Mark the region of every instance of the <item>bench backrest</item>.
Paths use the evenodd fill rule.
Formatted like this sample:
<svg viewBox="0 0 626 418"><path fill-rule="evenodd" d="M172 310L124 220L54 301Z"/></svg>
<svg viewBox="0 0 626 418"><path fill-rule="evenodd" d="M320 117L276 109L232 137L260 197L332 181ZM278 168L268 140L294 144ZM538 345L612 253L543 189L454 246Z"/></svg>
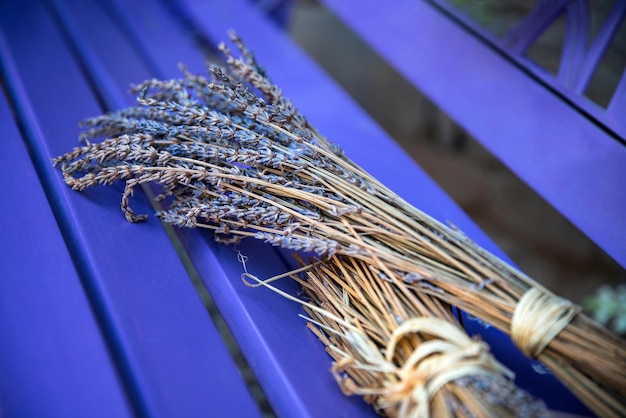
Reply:
<svg viewBox="0 0 626 418"><path fill-rule="evenodd" d="M455 120L525 182L619 263L626 268L625 212L626 190L621 184L626 172L626 70L622 76L605 108L583 95L609 44L623 24L626 11L626 0L616 0L597 31L595 38L591 39L591 19L586 1L538 1L534 10L506 35L497 38L445 0L421 1L399 0L391 7L382 7L374 0L359 1L358 8L351 1L323 0L326 5L407 79ZM545 30L563 14L568 18L559 72L553 76L528 57L527 52Z"/></svg>

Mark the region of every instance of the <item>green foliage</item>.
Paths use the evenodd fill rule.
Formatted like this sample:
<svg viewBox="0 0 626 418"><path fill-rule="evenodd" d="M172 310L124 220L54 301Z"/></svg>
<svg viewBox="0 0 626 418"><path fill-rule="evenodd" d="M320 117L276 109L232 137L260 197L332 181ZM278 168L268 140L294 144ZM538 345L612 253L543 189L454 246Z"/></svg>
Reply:
<svg viewBox="0 0 626 418"><path fill-rule="evenodd" d="M598 289L595 294L587 298L584 303L585 309L593 316L595 320L608 327L619 335L626 335L626 285L621 285L614 288L607 286L603 286Z"/></svg>

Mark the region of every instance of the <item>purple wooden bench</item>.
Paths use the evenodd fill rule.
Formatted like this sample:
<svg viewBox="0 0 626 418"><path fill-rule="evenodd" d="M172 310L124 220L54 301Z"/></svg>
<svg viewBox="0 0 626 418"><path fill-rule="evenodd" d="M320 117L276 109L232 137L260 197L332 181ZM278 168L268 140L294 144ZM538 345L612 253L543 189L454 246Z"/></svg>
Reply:
<svg viewBox="0 0 626 418"><path fill-rule="evenodd" d="M342 20L416 87L431 99L523 180L620 264L626 267L626 221L626 192L622 180L626 174L626 71L622 75L607 105L597 104L584 95L610 43L624 24L626 0L615 0L594 34L590 15L591 2L584 0L539 0L532 11L505 35L498 37L485 29L451 4L452 0L396 0L393 7L383 7L375 0L359 1L358 8L344 0L321 0ZM563 14L566 18L565 38L558 72L555 76L531 59L527 53L543 33Z"/></svg>
<svg viewBox="0 0 626 418"><path fill-rule="evenodd" d="M506 257L458 207L340 88L276 26L246 0L137 0L129 3L121 0L24 0L0 2L0 134L3 139L0 184L5 192L0 207L0 415L8 417L35 416L91 417L154 416L259 416L265 413L224 343L198 293L207 289L276 415L287 417L376 416L360 398L343 396L329 372L330 360L313 334L306 329L298 306L264 289L247 289L240 280L242 268L234 248L215 244L209 234L191 230L176 230L171 240L154 216L142 225L127 224L119 209L120 189L92 190L81 194L70 191L49 161L77 145L79 120L130 104L135 99L126 94L130 84L152 77L177 77L179 61L198 73L204 71L203 47L224 40L227 29L235 28L285 92L323 133L341 144L353 159L412 203L441 220L451 220L477 242L502 257ZM535 372L542 367L524 358L500 332L479 329L505 363L517 372L518 380L557 410L586 414L586 410L549 375ZM238 249L249 257L247 268L262 278L290 269L289 257L261 243L246 240ZM604 128L612 143L595 146L583 156L593 175L624 174L624 149ZM624 192L615 189L612 196L596 193L612 212L624 207ZM150 212L148 199L140 196L135 199L136 211ZM419 6L441 19L441 11L416 1ZM587 120L588 129L599 129L580 112L572 120ZM617 233L624 230L624 223L613 216ZM596 153L607 165L606 172L600 169ZM283 283L284 288L295 293L292 283ZM470 111L467 118L484 117ZM387 159L378 158L383 148Z"/></svg>

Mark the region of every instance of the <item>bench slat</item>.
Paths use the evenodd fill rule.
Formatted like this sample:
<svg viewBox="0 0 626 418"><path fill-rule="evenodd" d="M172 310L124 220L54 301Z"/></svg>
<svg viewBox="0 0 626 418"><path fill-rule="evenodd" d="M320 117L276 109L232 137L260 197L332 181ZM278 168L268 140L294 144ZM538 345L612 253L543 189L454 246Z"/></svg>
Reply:
<svg viewBox="0 0 626 418"><path fill-rule="evenodd" d="M521 178L624 267L626 267L626 221L623 215L626 207L626 192L621 183L626 174L626 148L602 128L488 46L468 33L425 1L404 0L395 3L393 7L380 7L378 2L372 0L362 1L356 9L351 2L324 0L324 3L421 91L433 100Z"/></svg>
<svg viewBox="0 0 626 418"><path fill-rule="evenodd" d="M100 330L46 198L3 93L0 90L0 135L2 139L4 160L0 167L0 186L5 196L0 207L0 330L0 416L79 416L120 417L131 416L131 409Z"/></svg>
<svg viewBox="0 0 626 418"><path fill-rule="evenodd" d="M258 411L237 369L202 304L169 240L156 219L139 226L129 224L119 215L120 188L77 194L63 183L58 171L50 166L50 157L64 153L77 144L77 122L102 111L47 9L33 1L3 3L0 7L0 26L10 46L4 45L0 53L4 62L9 62L15 67L4 74L23 125L27 127L29 140L65 237L98 319L137 413L152 416L205 416L208 411L218 416L259 416ZM134 201L137 211L150 211L146 200L139 197ZM78 334L68 338L68 342L82 338Z"/></svg>

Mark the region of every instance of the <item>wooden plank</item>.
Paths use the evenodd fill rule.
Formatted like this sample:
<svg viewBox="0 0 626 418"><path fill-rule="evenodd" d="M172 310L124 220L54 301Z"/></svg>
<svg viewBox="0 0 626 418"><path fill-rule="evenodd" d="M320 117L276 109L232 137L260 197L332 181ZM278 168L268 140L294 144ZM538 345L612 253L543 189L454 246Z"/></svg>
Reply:
<svg viewBox="0 0 626 418"><path fill-rule="evenodd" d="M15 123L4 94L0 90L0 137L2 137L4 161L0 166L0 186L4 194L0 210L0 331L0 416L73 416L123 417L132 415L132 410L97 322L36 173Z"/></svg>
<svg viewBox="0 0 626 418"><path fill-rule="evenodd" d="M77 144L78 121L101 112L92 91L48 10L35 1L0 4L0 27L7 40L0 51L5 66L4 74L35 161L55 212L96 314L137 414L151 416L205 416L208 411L218 416L259 416L258 411L234 363L230 357L176 254L158 222L154 220L140 226L130 225L119 214L120 187L81 194L73 192L63 183L59 172L50 166L50 158L68 151ZM138 211L148 212L151 208L140 196L134 203ZM42 269L54 269L49 260L43 260ZM82 335L67 335L68 341L78 341Z"/></svg>
<svg viewBox="0 0 626 418"><path fill-rule="evenodd" d="M360 2L356 9L350 1L323 0L328 7L414 85L441 107L514 172L618 262L626 268L626 220L623 215L626 210L626 191L620 183L626 175L626 148L614 137L507 59L459 26L427 2L407 0L396 2L393 7L380 7L378 2L371 0Z"/></svg>

